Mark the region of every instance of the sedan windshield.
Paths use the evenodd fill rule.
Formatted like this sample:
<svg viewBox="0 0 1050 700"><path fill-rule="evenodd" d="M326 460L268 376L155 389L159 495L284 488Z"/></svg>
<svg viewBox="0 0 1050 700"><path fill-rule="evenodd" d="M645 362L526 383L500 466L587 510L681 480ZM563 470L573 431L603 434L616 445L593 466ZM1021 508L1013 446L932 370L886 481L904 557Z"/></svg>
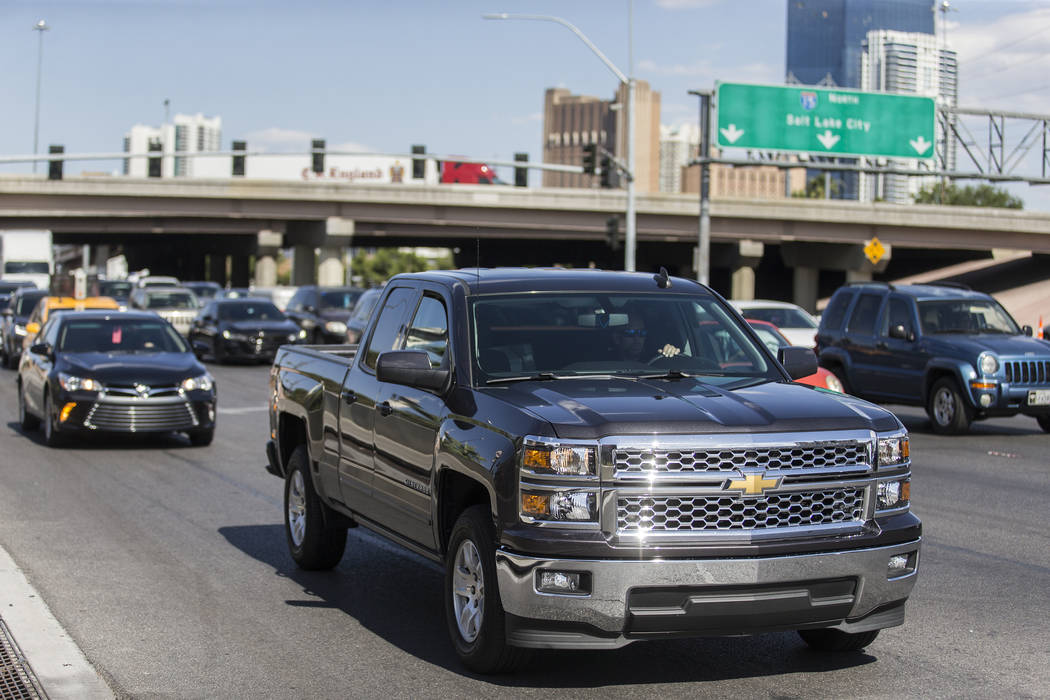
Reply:
<svg viewBox="0 0 1050 700"><path fill-rule="evenodd" d="M218 307L218 316L220 320L237 321L279 321L287 318L273 303L248 301L235 303L221 303Z"/></svg>
<svg viewBox="0 0 1050 700"><path fill-rule="evenodd" d="M69 353L113 353L118 352L133 353L188 352L189 348L179 334L167 323L159 320L118 318L110 319L79 319L69 318L59 331L57 351Z"/></svg>
<svg viewBox="0 0 1050 700"><path fill-rule="evenodd" d="M769 308L759 307L741 309L741 314L750 319L756 319L771 323L779 328L818 328L810 317L797 309L773 307Z"/></svg>
<svg viewBox="0 0 1050 700"><path fill-rule="evenodd" d="M662 293L634 294L560 292L519 294L482 297L473 303L473 335L475 367L480 384L496 384L528 378L545 380L594 375L613 375L629 377L700 376L714 383L731 384L743 379L781 379L778 372L723 305L712 297Z"/></svg>
<svg viewBox="0 0 1050 700"><path fill-rule="evenodd" d="M952 300L924 301L918 303L919 315L923 334L944 334L948 333L967 334L1004 334L1015 335L1020 334L1020 329L1010 315L994 300L984 299L956 299Z"/></svg>
<svg viewBox="0 0 1050 700"><path fill-rule="evenodd" d="M362 292L358 290L328 290L320 293L322 308L353 309Z"/></svg>

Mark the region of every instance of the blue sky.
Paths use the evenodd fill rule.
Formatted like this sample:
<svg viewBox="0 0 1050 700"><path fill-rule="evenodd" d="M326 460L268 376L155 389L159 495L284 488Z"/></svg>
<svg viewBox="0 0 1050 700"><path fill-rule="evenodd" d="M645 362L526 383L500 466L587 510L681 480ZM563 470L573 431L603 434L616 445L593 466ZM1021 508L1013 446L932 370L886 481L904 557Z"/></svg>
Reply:
<svg viewBox="0 0 1050 700"><path fill-rule="evenodd" d="M696 120L697 103L688 90L712 87L715 80L780 83L784 76L786 0L634 0L632 14L630 0L520 0L281 2L269 0L1 0L0 17L0 156L32 153L38 33L31 28L41 18L52 27L44 36L39 142L42 153L53 142L75 153L120 151L123 134L134 124L160 125L169 99L171 112L222 116L224 148L235 138L275 151L305 150L311 138L325 138L331 147L401 154L418 142L429 151L508 161L520 150L539 160L543 95L547 87L565 87L576 93L612 98L617 80L589 49L565 28L549 22L482 20L483 12L502 12L557 15L578 26L624 73L632 70L629 27L633 27L633 73L661 92L663 124ZM1050 1L953 0L947 31L962 60L960 104L1050 114ZM105 168L100 164L67 165L69 172ZM29 165L5 165L0 172L28 172Z"/></svg>

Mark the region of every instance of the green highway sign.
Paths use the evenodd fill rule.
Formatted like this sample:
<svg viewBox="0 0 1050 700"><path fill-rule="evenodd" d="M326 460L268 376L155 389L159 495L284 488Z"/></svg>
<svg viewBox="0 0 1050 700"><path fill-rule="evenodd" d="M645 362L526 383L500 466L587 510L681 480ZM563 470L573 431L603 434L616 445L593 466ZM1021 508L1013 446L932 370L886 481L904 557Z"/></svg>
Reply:
<svg viewBox="0 0 1050 700"><path fill-rule="evenodd" d="M928 159L934 157L935 123L934 98L804 86L776 86L730 83L719 83L717 89L717 143L718 147L799 152L830 155Z"/></svg>

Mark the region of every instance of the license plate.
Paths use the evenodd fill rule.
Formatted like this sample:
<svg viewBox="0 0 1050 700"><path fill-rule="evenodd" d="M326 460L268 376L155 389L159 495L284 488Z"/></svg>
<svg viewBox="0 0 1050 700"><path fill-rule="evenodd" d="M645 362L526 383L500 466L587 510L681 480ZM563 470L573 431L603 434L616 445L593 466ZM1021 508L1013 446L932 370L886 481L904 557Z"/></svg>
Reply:
<svg viewBox="0 0 1050 700"><path fill-rule="evenodd" d="M1028 393L1028 405L1035 406L1050 405L1050 390L1030 390Z"/></svg>

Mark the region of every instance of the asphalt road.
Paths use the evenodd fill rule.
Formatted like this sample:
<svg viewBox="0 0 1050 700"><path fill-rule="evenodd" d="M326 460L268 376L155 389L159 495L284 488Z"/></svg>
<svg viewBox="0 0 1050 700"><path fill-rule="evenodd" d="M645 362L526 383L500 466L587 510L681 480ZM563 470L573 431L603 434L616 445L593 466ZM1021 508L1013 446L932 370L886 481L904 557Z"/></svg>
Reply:
<svg viewBox="0 0 1050 700"><path fill-rule="evenodd" d="M792 632L755 637L638 643L612 652L543 652L518 674L485 679L463 671L447 642L437 567L360 529L351 530L346 557L333 573L299 572L287 554L281 522L282 482L264 471L266 366L212 366L219 386L219 426L213 446L193 449L183 437L76 443L61 449L47 449L37 434L24 435L17 426L14 372L0 370L0 541L117 696L194 698L501 697L599 696L606 697L700 696L737 697L1050 697L1050 507L1050 439L1031 419L1019 417L976 424L970 435L949 438L932 435L920 409L894 407L912 433L913 506L926 525L920 575L903 627L886 630L865 652L832 657L810 652Z"/></svg>

